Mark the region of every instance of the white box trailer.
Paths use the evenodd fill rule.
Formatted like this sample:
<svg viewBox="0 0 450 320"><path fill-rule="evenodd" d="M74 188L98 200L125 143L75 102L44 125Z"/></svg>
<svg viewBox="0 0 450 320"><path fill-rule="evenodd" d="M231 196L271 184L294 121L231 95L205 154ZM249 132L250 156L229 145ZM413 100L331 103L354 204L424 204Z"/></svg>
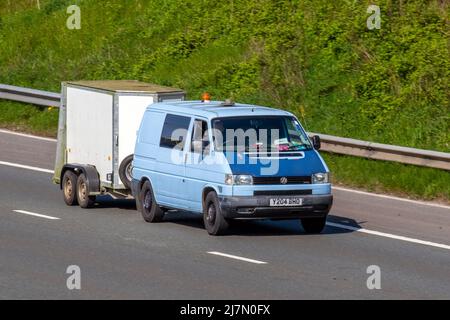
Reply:
<svg viewBox="0 0 450 320"><path fill-rule="evenodd" d="M66 82L62 83L62 96L59 117L58 140L55 170L53 181L61 186L66 203L70 205L78 203L83 207L91 206L96 195L108 193L116 197L125 197L130 196L131 166L137 132L143 115L147 106L156 102L184 100L186 93L179 89L160 86L152 84L129 80L110 80L108 81L86 81Z"/></svg>

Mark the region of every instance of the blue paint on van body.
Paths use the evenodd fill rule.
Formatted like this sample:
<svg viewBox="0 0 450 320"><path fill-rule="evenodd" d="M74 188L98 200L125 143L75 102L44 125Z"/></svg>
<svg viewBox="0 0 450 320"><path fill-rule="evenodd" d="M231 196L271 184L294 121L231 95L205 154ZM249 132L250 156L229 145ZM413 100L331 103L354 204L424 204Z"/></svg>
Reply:
<svg viewBox="0 0 450 320"><path fill-rule="evenodd" d="M313 183L311 176L318 173L329 174L328 168L318 152L313 149L302 150L283 155L263 157L246 152L231 152L219 150L214 143L209 144L209 152L202 154L194 152L191 147L194 128L198 123L205 125L209 133L208 140L213 141L212 130L212 122L216 119L231 117L296 117L289 112L265 107L242 104L231 106L223 106L222 102L183 101L175 102L154 103L148 107L138 130L133 165L133 194L137 198L144 181L150 181L157 204L162 207L187 210L199 213L203 212L203 203L206 192L214 191L218 196L224 215L228 218L252 219L257 218L281 218L285 219L327 215L332 205L331 183ZM187 133L175 148L172 141L165 136L168 129L178 124L185 127ZM271 198L302 198L303 206L270 207ZM242 185L226 183L226 175L250 175L254 183ZM276 167L275 171L270 171L270 167ZM241 208L251 208L242 211Z"/></svg>

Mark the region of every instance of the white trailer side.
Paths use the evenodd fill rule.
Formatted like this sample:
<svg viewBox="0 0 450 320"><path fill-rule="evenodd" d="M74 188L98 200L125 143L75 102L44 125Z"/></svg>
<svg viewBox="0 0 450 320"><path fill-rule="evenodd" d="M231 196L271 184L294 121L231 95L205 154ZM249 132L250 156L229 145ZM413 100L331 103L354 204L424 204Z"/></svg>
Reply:
<svg viewBox="0 0 450 320"><path fill-rule="evenodd" d="M98 192L90 189L90 195L116 191L120 192L129 188L120 176L119 169L133 155L137 129L147 106L155 102L162 102L168 100L184 100L186 94L178 89L129 80L113 80L111 81L86 81L66 82L62 83L62 97L59 117L58 142L55 167L54 182L60 184L66 166L91 166L98 172L99 188Z"/></svg>
<svg viewBox="0 0 450 320"><path fill-rule="evenodd" d="M112 141L113 125L113 112L112 107L114 99L114 95L106 93L89 90L68 86L66 89L67 98L66 137L66 163L83 164L94 165L99 173L99 178L102 185L112 187L111 182L107 178L107 174L113 173L113 145Z"/></svg>

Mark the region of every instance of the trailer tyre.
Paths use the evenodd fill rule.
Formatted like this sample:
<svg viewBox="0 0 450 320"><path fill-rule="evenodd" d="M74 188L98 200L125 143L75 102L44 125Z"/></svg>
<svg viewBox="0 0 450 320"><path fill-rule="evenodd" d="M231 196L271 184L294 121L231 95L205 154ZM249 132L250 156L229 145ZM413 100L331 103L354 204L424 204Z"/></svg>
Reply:
<svg viewBox="0 0 450 320"><path fill-rule="evenodd" d="M119 175L121 180L125 186L129 189L131 189L132 175L132 171L131 173L132 167L133 155L129 155L122 161L119 167Z"/></svg>
<svg viewBox="0 0 450 320"><path fill-rule="evenodd" d="M142 215L145 221L151 223L163 221L162 220L164 216L164 212L158 205L155 200L155 198L150 182L146 181L143 186L141 190L139 198L140 198L141 204L142 209L141 210Z"/></svg>
<svg viewBox="0 0 450 320"><path fill-rule="evenodd" d="M96 197L94 196L89 196L88 181L84 173L83 173L78 176L77 185L77 196L78 202L81 208L90 208L94 206Z"/></svg>
<svg viewBox="0 0 450 320"><path fill-rule="evenodd" d="M77 197L77 175L73 172L69 170L66 170L63 176L62 182L62 186L63 196L65 203L69 206L73 206L78 204Z"/></svg>

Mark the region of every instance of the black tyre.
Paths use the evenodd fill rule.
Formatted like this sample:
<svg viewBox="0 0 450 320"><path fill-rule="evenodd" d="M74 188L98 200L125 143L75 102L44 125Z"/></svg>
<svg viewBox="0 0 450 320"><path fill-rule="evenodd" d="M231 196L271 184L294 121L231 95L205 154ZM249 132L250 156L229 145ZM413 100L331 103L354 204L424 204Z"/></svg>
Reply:
<svg viewBox="0 0 450 320"><path fill-rule="evenodd" d="M136 209L137 211L142 213L142 201L140 195L141 194L139 190L133 195L135 197Z"/></svg>
<svg viewBox="0 0 450 320"><path fill-rule="evenodd" d="M223 217L217 196L216 192L209 192L206 197L204 204L203 213L203 217L205 228L210 235L220 235L225 233L229 226L228 221Z"/></svg>
<svg viewBox="0 0 450 320"><path fill-rule="evenodd" d="M301 219L301 222L304 229L306 233L314 234L321 233L323 230L326 224L326 217L321 217L319 218L307 218Z"/></svg>
<svg viewBox="0 0 450 320"><path fill-rule="evenodd" d="M133 155L128 155L122 162L119 167L119 175L122 182L129 190L131 188L132 176L132 167Z"/></svg>
<svg viewBox="0 0 450 320"><path fill-rule="evenodd" d="M62 189L64 202L69 206L73 206L78 204L76 192L77 188L77 175L73 172L69 170L66 170L63 176L62 183Z"/></svg>
<svg viewBox="0 0 450 320"><path fill-rule="evenodd" d="M94 196L89 196L88 182L86 177L83 173L78 176L77 185L77 196L78 202L81 208L90 208L94 206L96 197Z"/></svg>
<svg viewBox="0 0 450 320"><path fill-rule="evenodd" d="M151 185L149 181L146 181L143 186L140 193L139 197L141 202L140 206L142 215L145 221L151 223L163 221L162 220L164 216L164 211L157 205Z"/></svg>

